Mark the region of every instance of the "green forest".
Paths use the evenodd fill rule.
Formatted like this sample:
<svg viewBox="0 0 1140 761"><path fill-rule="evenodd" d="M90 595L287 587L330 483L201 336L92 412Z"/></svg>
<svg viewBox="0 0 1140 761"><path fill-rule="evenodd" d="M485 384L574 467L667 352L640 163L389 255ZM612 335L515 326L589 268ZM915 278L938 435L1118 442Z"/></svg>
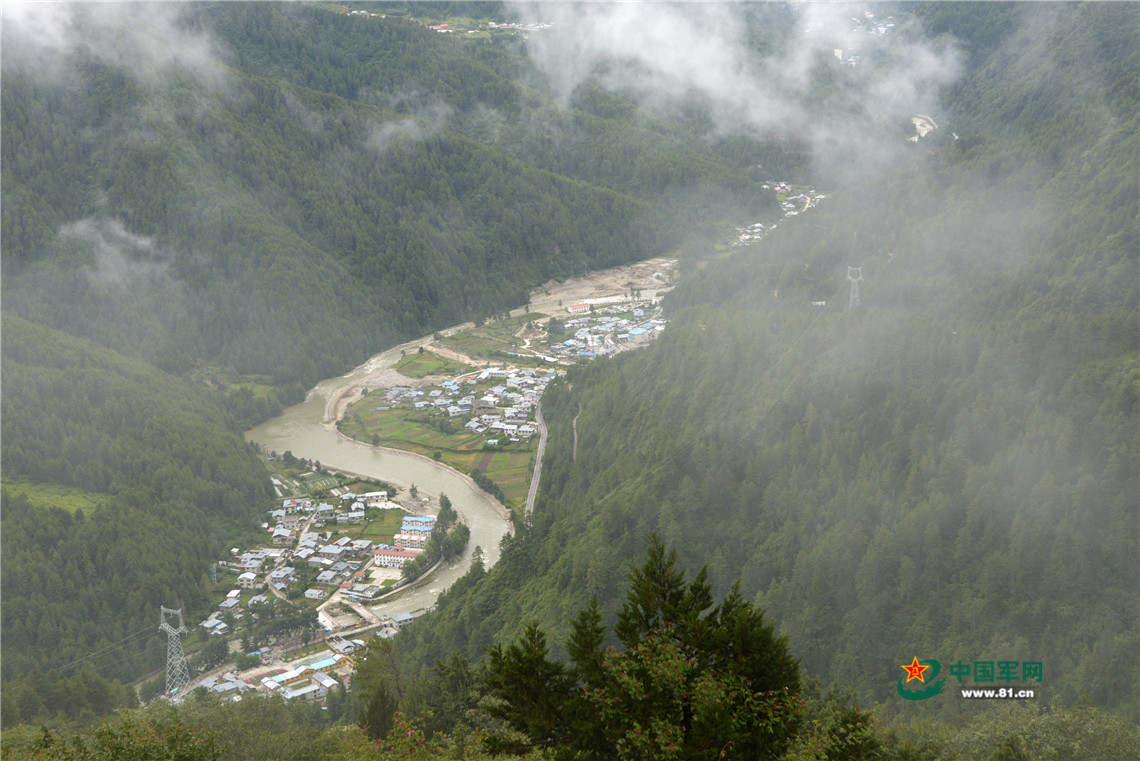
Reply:
<svg viewBox="0 0 1140 761"><path fill-rule="evenodd" d="M596 595L605 617L617 614L625 566L652 531L661 535L691 570L707 564L714 591L724 596L738 578L744 595L771 615L810 675L851 688L865 706L876 701L888 715L902 711L893 689L898 667L911 653L933 652L945 662L1005 659L1049 662L1046 695L1062 704L1092 703L1137 716L1138 623L1136 601L1138 444L1137 163L1136 35L1115 9L1089 16L1095 27L1059 40L1056 57L1072 56L1103 75L1096 91L1040 75L1020 84L1038 104L1032 115L992 113L986 85L1008 53L990 40L991 55L948 98L960 112L960 138L940 139L913 161L839 194L806 225L786 226L759 246L693 272L665 302L674 317L663 339L646 351L575 370L543 399L551 436L533 529L512 542L508 556L470 590L442 599L433 624L409 632L404 644L420 664L459 649L472 659L532 619L566 636L576 611ZM922 705L923 715L956 722L970 707ZM974 14L966 5L929 9L938 24ZM849 307L849 265L861 265L860 307ZM1090 35L1102 35L1106 58L1089 51ZM1064 6L1079 19L1091 9Z"/></svg>
<svg viewBox="0 0 1140 761"><path fill-rule="evenodd" d="M818 134L726 123L717 84L670 69L669 97L640 97L660 58L596 61L566 98L534 34L437 34L424 20L515 21L517 9L495 3L194 3L153 12L86 4L39 18L47 29L84 31L56 51L9 13L1 30L2 411L2 672L0 757L43 759L458 759L1116 759L1140 755L1140 523L1140 26L1131 3L872 3L913 55L952 48L931 135L907 144L908 112L878 112L868 105L893 71L885 54L844 68L830 51L798 56L806 4L719 8L741 27L723 38L759 60L806 66L798 102L810 116L876 132L846 168L818 156ZM403 634L368 645L350 689L331 692L324 706L257 697L230 704L204 692L143 706L134 688L164 665L157 607L182 606L190 623L212 606L209 568L230 546L253 540L274 496L268 472L241 432L304 397L305 390L401 340L520 307L541 284L657 255L680 256L682 279L664 301L670 325L650 346L572 369L542 397L549 434L534 517L504 541L494 567L478 562ZM780 220L759 244L729 248L735 226L780 218L773 178L827 193L810 215ZM992 686L1034 689L1033 700L964 700L958 688L985 686L984 663L1035 665ZM940 664L945 693L919 701L903 682L911 658ZM676 10L664 4L649 29L664 28Z"/></svg>

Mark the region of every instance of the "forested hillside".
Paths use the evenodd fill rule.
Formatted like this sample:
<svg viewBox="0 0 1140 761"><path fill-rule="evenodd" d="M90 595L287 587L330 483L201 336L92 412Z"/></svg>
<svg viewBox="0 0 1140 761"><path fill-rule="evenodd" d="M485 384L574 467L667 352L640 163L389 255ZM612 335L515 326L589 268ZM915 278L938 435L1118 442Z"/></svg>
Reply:
<svg viewBox="0 0 1140 761"><path fill-rule="evenodd" d="M675 317L663 339L649 350L575 371L543 399L551 437L533 529L513 542L503 561L469 591L443 599L431 625L409 632L406 647L420 660L460 649L470 657L533 617L565 636L571 612L596 595L612 616L628 559L654 530L694 569L706 562L720 594L740 575L745 593L768 611L809 673L854 688L864 699L891 702L900 659L931 652L946 662L1009 658L1048 663L1042 689L1066 703L1082 698L1130 714L1137 711L1135 673L1140 646L1136 602L1138 443L1137 183L1136 30L1127 9L1064 6L1054 15L1054 61L1079 60L1084 91L1043 72L1009 85L994 70L1017 42L1018 9L1003 6L1010 33L982 47L955 103L966 126L958 136L943 134L904 166L834 197L805 224L785 225L763 243L686 278L667 302ZM967 94L1000 92L1007 85L1042 103L1035 117L986 130L987 105ZM1088 18L1123 42L1093 49L1088 34L1060 34ZM848 266L861 266L860 307L849 306ZM952 28L953 14L930 11Z"/></svg>
<svg viewBox="0 0 1140 761"><path fill-rule="evenodd" d="M561 156L557 144L490 140L467 115L501 109L505 119L557 110L546 92L519 83L532 65L516 39L469 41L441 36L406 18L349 18L339 6L247 4L25 6L5 13L3 26L2 213L4 336L4 477L39 499L6 498L4 517L4 678L71 661L153 623L158 605L180 602L191 615L207 605L203 577L227 537L250 529L268 504L267 478L237 433L302 397L305 389L401 339L522 305L529 289L547 281L662 253L685 239L698 208L685 204L695 172L705 193L742 192L736 209L759 215L774 206L755 172L741 171L706 145L685 145L685 126L662 119L647 130L633 111L606 119L640 169L621 176L578 161L585 152L605 153L603 139L588 130ZM95 666L107 677L139 677L161 660L152 640L135 640ZM50 504L53 487L84 490L100 507L74 515L32 506ZM26 720L56 713L54 697L16 712ZM682 172L657 144L663 129L688 168Z"/></svg>
<svg viewBox="0 0 1140 761"><path fill-rule="evenodd" d="M24 496L4 497L2 518L5 721L17 715L32 721L54 700L64 701L47 711L49 716L68 702L60 695L42 696L42 678L31 680L27 690L7 688L12 678L31 671L59 670L72 677L82 665L125 680L163 664L164 645L155 625L159 605L178 602L195 611L210 605L208 569L234 539L246 535L269 504L270 486L263 466L214 399L203 388L91 343L9 315L4 320L2 379L3 477L39 484L78 487L91 495L97 507L89 510L33 507ZM101 653L97 661L84 660L92 651ZM135 636L142 629L153 629L148 636Z"/></svg>
<svg viewBox="0 0 1140 761"><path fill-rule="evenodd" d="M513 152L528 164L455 131L445 118L451 110L480 106L541 113L549 99L532 90L527 105L508 75L526 59L453 43L405 19L355 19L320 8L246 4L194 7L178 24L221 47L216 60L133 75L122 63L133 41L119 29L98 25L67 59L68 82L46 77L14 51L3 81L5 309L86 337L179 374L205 364L266 378L283 401L392 341L523 304L527 289L548 280L650 256L681 241L699 208L678 217L647 202L670 192L678 205L698 181L707 193L734 194L751 214L772 206L754 174L741 174L706 148L690 147L674 126L673 149L658 144L661 135L612 118L606 132L620 136L645 177L621 180L581 159L584 153L613 154L606 138L589 130L567 150L547 144Z"/></svg>
<svg viewBox="0 0 1140 761"><path fill-rule="evenodd" d="M17 737L27 758L81 758L145 746L156 758L969 758L1134 757L1140 708L1140 29L1134 4L27 4L3 13L3 719L6 738ZM375 350L468 319L502 314L547 280L655 255L679 255L684 276L665 302L670 323L659 339L641 350L570 369L542 404L549 431L539 499L492 569L476 564L414 626L359 658L358 688L329 698L329 710L249 699L234 709L199 694L179 708L156 706L68 745L46 730L10 734L14 723L84 721L134 703L134 693L107 679L137 680L162 663L161 638L135 635L176 601L190 616L206 608L209 564L250 531L273 493L241 431ZM899 663L1015 661L1042 665L1034 702L995 708L946 693L926 702L903 701ZM556 21L541 34L431 32L417 13ZM815 208L780 214L770 179L814 188ZM766 222L764 240L733 248L742 223ZM94 508L50 506L57 490L80 490ZM913 113L938 125L910 142ZM879 704L888 734L856 705Z"/></svg>

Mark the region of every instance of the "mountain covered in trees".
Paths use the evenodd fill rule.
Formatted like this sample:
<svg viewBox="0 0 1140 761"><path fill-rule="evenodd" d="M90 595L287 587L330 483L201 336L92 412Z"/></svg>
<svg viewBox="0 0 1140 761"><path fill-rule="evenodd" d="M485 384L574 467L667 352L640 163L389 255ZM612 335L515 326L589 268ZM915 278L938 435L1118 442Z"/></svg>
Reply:
<svg viewBox="0 0 1140 761"><path fill-rule="evenodd" d="M4 80L5 310L87 337L178 374L203 366L265 379L278 398L293 400L318 380L353 364L370 351L456 322L496 314L525 303L527 290L549 280L646 257L677 244L693 214L668 214L656 202L690 174L755 208L775 203L759 191L759 179L699 145L663 153L658 143L685 141L627 121L597 119L566 157L548 145L509 153L465 134L463 109L492 108L506 120L550 102L508 79L519 55L453 45L419 25L402 19L356 19L320 8L251 3L191 7L170 33L207 36L223 50L207 62L159 62L156 71L134 73L125 62L138 40L112 24L96 24L66 59L66 82L45 75L14 38ZM612 172L559 171L600 147L601 134L624 143L640 170L632 179ZM509 142L533 142L538 136L519 130ZM152 32L143 14L139 35Z"/></svg>
<svg viewBox="0 0 1140 761"><path fill-rule="evenodd" d="M697 171L705 192L742 192L737 206L755 214L775 204L758 179L666 120L644 125L633 114L603 119L572 109L562 113L547 94L516 82L526 54L511 39L460 45L404 17L353 19L338 8L253 3L173 6L59 6L59 13L5 16L2 88L4 477L39 487L71 487L92 494L93 511L43 514L12 494L4 510L5 680L64 663L151 625L159 602L181 600L188 613L205 612L207 568L229 538L249 531L270 503L267 475L240 441L239 431L302 398L305 389L396 342L465 320L489 317L525 303L528 290L548 281L660 253L683 239L695 214L677 188ZM589 124L565 157L539 142L539 120L494 145L468 122L477 108L513 120L538 108ZM161 662L158 637L127 642L104 677L136 678ZM630 167L619 174L577 166L583 153L600 150L602 133L624 143ZM33 700L21 715L39 716Z"/></svg>
<svg viewBox="0 0 1140 761"><path fill-rule="evenodd" d="M1047 690L1051 700L1087 700L1131 714L1137 710L1134 674L1140 645L1135 596L1137 463L1137 38L1125 8L1052 8L1044 32L1051 61L1080 61L1074 80L1027 69L1017 52L1018 8L935 5L915 12L945 31L988 17L971 72L946 97L953 129L912 159L835 195L802 224L783 224L764 243L697 270L665 302L674 317L662 339L646 350L575 370L543 399L551 436L533 528L515 539L499 565L461 594L447 594L426 625L408 633L404 647L426 662L458 649L471 658L533 619L565 636L575 611L597 595L604 618L615 614L627 560L651 532L658 532L692 570L708 562L713 589L724 595L739 576L744 596L765 609L809 672L898 710L895 681L908 653L933 653L945 663L1006 659L1048 662ZM860 306L852 306L847 266L861 266ZM1001 71L1026 76L1009 83Z"/></svg>
<svg viewBox="0 0 1140 761"><path fill-rule="evenodd" d="M3 394L4 477L26 484L75 488L90 496L92 508L70 510L50 505L50 495L34 505L25 493L6 494L0 520L3 536L4 723L63 713L77 716L89 701L98 715L121 703L110 696L92 667L100 667L102 678L132 681L164 664L165 648L155 626L159 606L180 601L189 611L210 607L209 569L235 540L251 537L272 492L263 464L242 438L233 421L204 387L88 341L9 315L4 320ZM85 672L92 689L52 687L45 676L76 678Z"/></svg>
<svg viewBox="0 0 1140 761"><path fill-rule="evenodd" d="M135 14L89 6L41 17L57 48L7 20L3 30L3 477L99 494L98 508L73 514L4 492L4 681L4 723L132 705L129 694L94 674L43 681L42 672L149 625L161 600L204 606L206 564L269 506L269 482L239 430L398 339L517 307L539 283L667 251L681 254L685 276L666 302L672 323L651 347L573 370L543 398L550 435L534 522L505 543L499 563L463 577L416 626L363 660L358 688L322 713L255 702L230 710L204 699L123 719L68 755L56 737L27 740L41 757L80 758L121 742L191 748L202 758L357 757L502 753L530 756L736 758L710 736L671 746L676 727L728 737L750 757L1022 758L1061 752L1128 758L1136 733L1103 711L1135 720L1140 641L1136 607L1138 440L1138 25L1129 4L909 4L866 6L897 26L898 45L871 46L853 69L802 32L815 21L811 8L672 9L625 28L627 4L566 8L590 40L559 49L575 27L546 38L431 33L416 14L514 16L507 6L375 4L376 17L347 16L339 6L221 3ZM903 705L894 686L910 658L1043 663L1042 699L994 718L983 701L934 700ZM826 191L825 201L750 247L719 246L742 221L774 220L773 176ZM716 672L718 625L736 621L763 638L781 679L759 678L751 662ZM693 615L632 623L652 561ZM675 66L701 34L758 62L753 81L703 48L718 79ZM137 679L161 657L130 641L103 678ZM802 694L801 706L769 701L771 724L751 727L742 711L782 684ZM909 115L930 108L940 128L908 145ZM879 731L855 701L878 709L899 737ZM606 715L607 698L635 708ZM689 18L689 38L667 23ZM650 543L650 565L630 571Z"/></svg>

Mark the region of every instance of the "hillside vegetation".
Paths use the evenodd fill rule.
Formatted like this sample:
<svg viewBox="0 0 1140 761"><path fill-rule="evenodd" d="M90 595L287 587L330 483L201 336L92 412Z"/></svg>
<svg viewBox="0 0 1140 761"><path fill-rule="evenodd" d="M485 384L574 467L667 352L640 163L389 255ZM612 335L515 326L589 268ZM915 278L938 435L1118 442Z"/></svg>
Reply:
<svg viewBox="0 0 1140 761"><path fill-rule="evenodd" d="M1134 676L1140 644L1135 596L1138 436L1136 52L1118 61L1092 53L1086 36L1073 35L1052 54L1094 59L1100 88L1077 95L1042 74L1018 86L1055 93L1048 110L993 132L946 136L891 174L839 195L802 224L784 225L764 242L683 280L667 302L675 316L662 340L645 351L574 371L543 400L551 435L533 530L515 540L499 565L463 595L448 595L426 625L408 633L406 647L425 661L458 649L471 657L533 618L564 634L573 611L595 594L612 616L626 563L651 531L657 531L692 569L708 562L714 587L722 595L739 575L745 596L766 608L810 674L853 688L863 700L892 701L898 663L927 652L946 662L1005 659L1048 663L1041 690L1066 703L1082 698L1130 714L1137 710ZM975 93L993 76L992 62L1009 52L995 44L960 90ZM861 307L848 307L847 265L862 265ZM1056 24L1075 22L1086 10L1066 6ZM985 113L987 103L958 101L963 112ZM1096 22L1108 26L1124 9L1105 9Z"/></svg>
<svg viewBox="0 0 1140 761"><path fill-rule="evenodd" d="M64 711L74 716L85 706L87 686L100 684L95 674L127 680L163 665L165 650L156 628L157 608L179 601L191 611L211 605L208 569L236 537L246 536L269 503L270 485L265 468L206 389L89 342L12 316L4 317L3 402L4 476L80 488L101 495L94 510L33 507L25 495L4 493L1 537L4 562L4 722L32 721ZM44 671L50 669L68 678L90 670L83 688L45 690ZM92 688L91 708L98 714L112 708L106 687ZM18 688L9 679L27 677Z"/></svg>
<svg viewBox="0 0 1140 761"><path fill-rule="evenodd" d="M2 184L4 475L40 498L4 498L4 680L69 663L153 624L159 604L184 606L189 620L208 608L204 575L230 537L252 530L270 504L267 476L238 433L302 398L305 389L401 339L524 304L528 289L547 281L660 253L682 241L694 210L676 218L659 202L667 188L678 209L673 164L636 161L657 183L621 182L598 170L557 171L576 162L548 145L511 153L488 143L461 117L479 104L515 113L553 107L548 95L514 81L529 59L511 40L473 45L443 37L406 18L349 18L338 8L252 3L174 7L70 6L27 19L14 12L4 23ZM94 667L106 677L138 678L162 662L158 639L152 636L117 645ZM711 150L698 144L686 150L707 187L759 189L755 175L742 175ZM659 135L630 114L606 122L636 156L654 154ZM43 510L55 485L101 496L96 510ZM58 695L39 702L29 694L25 706L6 699L6 716L31 721L56 714ZM741 203L767 209L774 201L759 190ZM51 49L39 48L46 27L60 32ZM586 133L574 151L603 149ZM678 143L684 127L661 122Z"/></svg>
<svg viewBox="0 0 1140 761"><path fill-rule="evenodd" d="M854 66L807 42L804 27L825 4L737 9L715 4L654 5L654 18L622 16L632 5L585 4L553 38L437 34L424 28L417 3L376 4L388 18L348 16L340 6L229 3L147 13L79 7L80 40L51 61L6 22L3 35L3 468L23 490L56 484L100 496L94 511L48 507L4 493L4 745L17 757L279 758L890 758L909 759L1134 758L1140 743L1137 489L1140 484L1140 158L1140 30L1131 4L922 3L873 7L893 19ZM574 368L542 398L549 436L534 519L506 541L493 569L478 562L411 628L361 655L353 690L331 694L327 709L256 699L229 706L208 694L132 712L70 742L58 727L133 705L133 694L107 679L139 678L162 661L146 640L119 642L153 621L156 606L178 600L191 618L205 609L207 564L269 506L269 481L239 431L395 340L507 310L543 281L664 252L680 254L682 279L665 301L670 325L648 348ZM962 700L952 667L991 661L1040 664L1032 701ZM900 663L939 660L947 690L929 700L904 700ZM818 209L778 224L772 178L817 189ZM747 65L710 47L699 77L675 64L704 37L748 51ZM903 133L920 102L941 126L912 145ZM733 227L762 220L769 228L760 242L728 249ZM109 647L122 655L93 673L75 673L88 651ZM431 5L431 17L479 14L480 4ZM564 40L572 59L540 58Z"/></svg>

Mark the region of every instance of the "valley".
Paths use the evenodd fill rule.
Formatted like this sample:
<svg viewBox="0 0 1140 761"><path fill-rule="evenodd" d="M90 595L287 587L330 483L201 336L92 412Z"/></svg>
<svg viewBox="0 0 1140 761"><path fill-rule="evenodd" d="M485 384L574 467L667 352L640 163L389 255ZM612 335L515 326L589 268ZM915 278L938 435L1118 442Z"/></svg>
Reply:
<svg viewBox="0 0 1140 761"><path fill-rule="evenodd" d="M65 761L128 757L212 761L748 759L934 761L1052 758L1113 759L1140 755L1140 611L1135 594L1140 437L1137 253L1140 249L1140 30L1130 3L257 3L8 3L0 14L2 324L0 758Z"/></svg>

